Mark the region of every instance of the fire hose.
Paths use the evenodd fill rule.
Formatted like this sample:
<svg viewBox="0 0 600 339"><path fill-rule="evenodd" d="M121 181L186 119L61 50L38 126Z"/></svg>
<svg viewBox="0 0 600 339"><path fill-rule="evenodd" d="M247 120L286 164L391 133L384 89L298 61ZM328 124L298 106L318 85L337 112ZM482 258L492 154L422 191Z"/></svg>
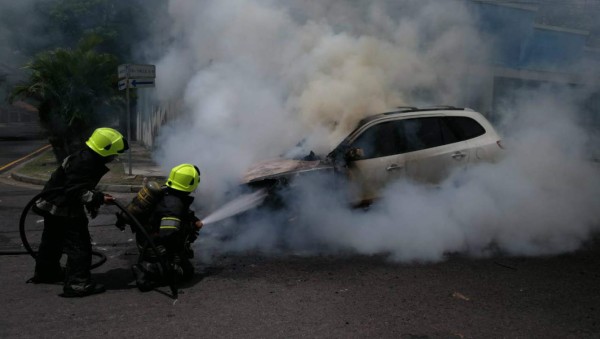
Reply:
<svg viewBox="0 0 600 339"><path fill-rule="evenodd" d="M32 198L22 211L19 224L19 229L20 235L23 245L29 254L35 259L38 254L31 247L27 238L25 230L25 221L30 210L37 200L47 194L53 192L64 189L61 187L41 192ZM136 232L140 232L147 241L148 246L156 253L160 253L157 248L152 239L145 229L133 215L121 204L115 200L113 202L122 212L126 214L133 223L132 227L134 227ZM172 293L171 297L177 300L178 294L174 277L169 267L162 256L158 255L158 258L161 270L160 274L163 279L166 277L170 280L168 284ZM105 255L96 251L92 251L92 255L100 257L99 261L91 265L90 270L98 267L105 263L107 259ZM22 252L2 252L2 254L25 254ZM138 262L142 261L144 251L142 251L138 260Z"/></svg>
<svg viewBox="0 0 600 339"><path fill-rule="evenodd" d="M253 193L240 196L236 199L229 202L202 220L203 225L210 224L243 212L262 203L268 194L265 190L260 190ZM25 224L27 216L29 212L37 200L47 194L64 189L60 187L42 192L33 197L28 203L23 210L20 217L19 228L20 235L23 245L27 251L1 251L0 255L12 255L29 254L35 259L37 254L31 247L27 238L25 230ZM140 232L147 241L146 245L140 252L138 262L141 262L148 246L157 254L161 252L157 248L152 239L145 229L131 212L117 201L114 199L113 204L119 208L132 222L132 226L136 232ZM168 283L172 293L172 298L177 299L178 292L175 286L175 276L161 255L157 255L159 263L159 275L163 281L169 280ZM90 269L96 268L105 263L107 259L105 255L96 251L92 251L92 255L100 257L99 261L91 265Z"/></svg>

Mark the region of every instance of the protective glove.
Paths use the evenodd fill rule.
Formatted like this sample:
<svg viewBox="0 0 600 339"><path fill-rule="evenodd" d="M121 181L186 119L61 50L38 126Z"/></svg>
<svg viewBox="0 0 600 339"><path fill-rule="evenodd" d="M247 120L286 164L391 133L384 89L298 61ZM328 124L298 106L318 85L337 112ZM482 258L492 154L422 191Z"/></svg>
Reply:
<svg viewBox="0 0 600 339"><path fill-rule="evenodd" d="M195 227L189 235L187 239L189 243L192 243L198 238L199 234L199 229L195 229Z"/></svg>
<svg viewBox="0 0 600 339"><path fill-rule="evenodd" d="M121 212L116 212L115 215L117 219L117 220L115 223L115 225L119 230L124 231L127 224L127 223L124 217Z"/></svg>
<svg viewBox="0 0 600 339"><path fill-rule="evenodd" d="M89 202L86 203L85 206L86 209L90 215L92 219L96 217L98 214L99 209L102 204L103 204L104 200L104 193L97 191L92 192L92 197Z"/></svg>
<svg viewBox="0 0 600 339"><path fill-rule="evenodd" d="M166 257L167 255L167 250L165 246L163 245L156 245L156 248L158 252L157 255L162 257Z"/></svg>

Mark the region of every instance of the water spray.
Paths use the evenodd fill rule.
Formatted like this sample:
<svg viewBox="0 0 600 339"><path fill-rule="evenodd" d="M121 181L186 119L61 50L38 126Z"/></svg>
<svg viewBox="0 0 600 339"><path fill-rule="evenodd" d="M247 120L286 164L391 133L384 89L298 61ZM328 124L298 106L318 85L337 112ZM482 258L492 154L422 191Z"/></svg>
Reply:
<svg viewBox="0 0 600 339"><path fill-rule="evenodd" d="M264 188L260 190L252 193L242 195L233 200L230 201L204 218L202 221L203 225L211 224L242 213L260 205L264 201L267 196L267 192Z"/></svg>

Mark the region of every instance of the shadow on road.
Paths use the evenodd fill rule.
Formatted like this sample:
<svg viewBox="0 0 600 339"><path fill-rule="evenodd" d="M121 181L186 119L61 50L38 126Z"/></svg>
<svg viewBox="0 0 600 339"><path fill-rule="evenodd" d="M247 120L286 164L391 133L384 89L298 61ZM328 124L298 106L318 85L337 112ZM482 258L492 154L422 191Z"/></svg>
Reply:
<svg viewBox="0 0 600 339"><path fill-rule="evenodd" d="M117 269L112 269L103 273L95 273L92 275L94 280L100 283L104 284L107 290L126 290L136 288L135 282L130 269L122 268L115 268Z"/></svg>

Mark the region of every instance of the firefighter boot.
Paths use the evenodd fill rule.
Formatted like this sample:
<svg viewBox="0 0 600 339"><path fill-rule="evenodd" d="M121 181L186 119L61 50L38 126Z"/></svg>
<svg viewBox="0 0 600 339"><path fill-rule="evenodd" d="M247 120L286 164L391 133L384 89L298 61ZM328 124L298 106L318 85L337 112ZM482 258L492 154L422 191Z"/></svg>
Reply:
<svg viewBox="0 0 600 339"><path fill-rule="evenodd" d="M154 268L152 264L144 262L133 265L131 269L135 278L138 289L142 292L146 292L150 291L159 286L157 282L158 278L156 273L154 272Z"/></svg>
<svg viewBox="0 0 600 339"><path fill-rule="evenodd" d="M60 296L67 298L83 297L95 294L103 293L107 289L105 289L104 285L92 282L87 282L83 283L78 283L66 285L63 288L63 292Z"/></svg>

